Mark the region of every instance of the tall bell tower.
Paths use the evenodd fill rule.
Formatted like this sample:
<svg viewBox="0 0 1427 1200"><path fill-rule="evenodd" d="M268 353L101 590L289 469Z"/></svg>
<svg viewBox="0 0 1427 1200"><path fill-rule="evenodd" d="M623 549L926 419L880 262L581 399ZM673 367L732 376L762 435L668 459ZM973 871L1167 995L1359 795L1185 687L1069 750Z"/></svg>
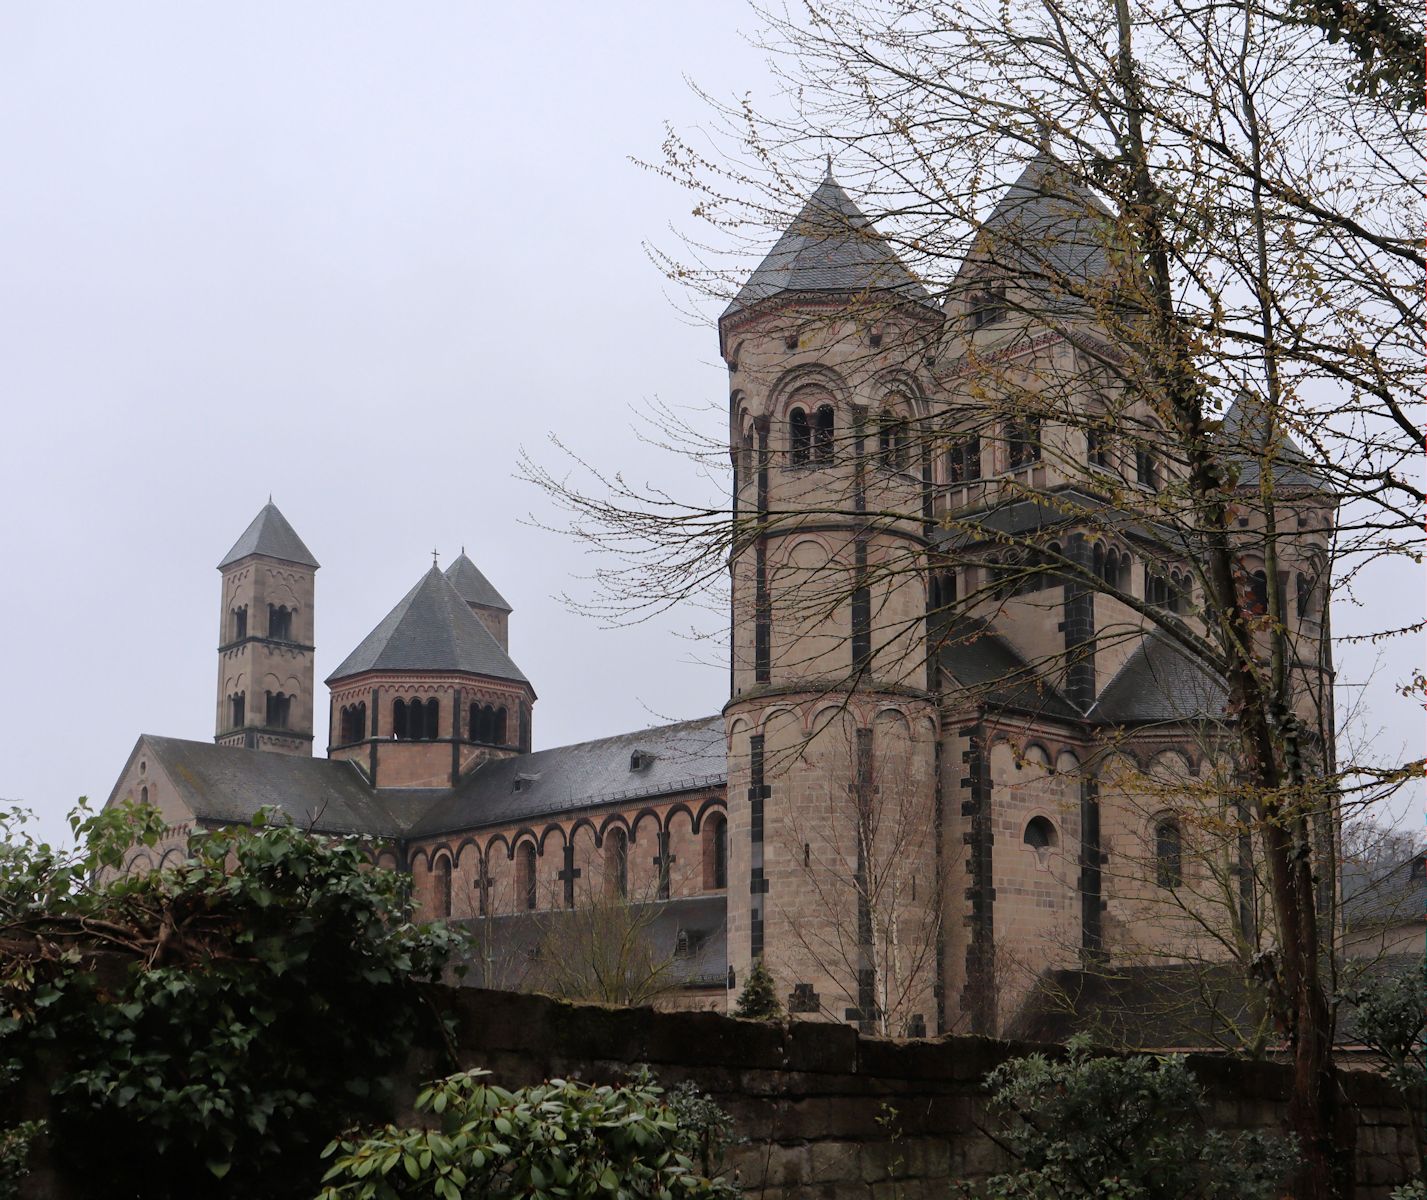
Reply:
<svg viewBox="0 0 1427 1200"><path fill-rule="evenodd" d="M730 425L736 531L731 562L732 631L731 695L725 713L729 750L730 865L728 914L729 984L735 996L755 961L765 962L790 1010L898 1035L924 1034L935 1023L938 927L936 773L939 712L929 685L925 545L931 511L930 406L924 360L941 324L940 311L829 173L720 319L721 349L731 375Z"/></svg>
<svg viewBox="0 0 1427 1200"><path fill-rule="evenodd" d="M311 756L314 714L314 589L317 561L270 498L218 566L222 575L215 741L221 745Z"/></svg>

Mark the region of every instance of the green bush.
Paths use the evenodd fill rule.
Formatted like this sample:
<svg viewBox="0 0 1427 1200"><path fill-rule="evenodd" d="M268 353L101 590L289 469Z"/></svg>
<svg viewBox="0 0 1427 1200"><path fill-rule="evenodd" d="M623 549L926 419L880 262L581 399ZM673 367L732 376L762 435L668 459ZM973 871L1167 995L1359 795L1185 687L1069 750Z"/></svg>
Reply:
<svg viewBox="0 0 1427 1200"><path fill-rule="evenodd" d="M354 1122L388 1117L391 1078L424 1028L438 1038L442 1030L419 984L438 979L461 944L446 928L410 925L404 882L392 872L369 869L362 847L352 840L317 839L289 826L265 824L191 836L185 862L161 872L108 878L134 841L153 845L164 827L152 810L129 809L74 816L82 849L69 855L28 839L12 824L0 855L0 927L6 947L0 969L0 1064L50 1081L49 1144L55 1165L83 1182L102 1178L109 1197L311 1197L321 1176L313 1150Z"/></svg>
<svg viewBox="0 0 1427 1200"><path fill-rule="evenodd" d="M987 1078L995 1110L1008 1118L1009 1128L997 1137L1018 1163L1016 1172L992 1178L978 1189L961 1184L962 1194L1007 1200L1272 1200L1297 1158L1286 1140L1255 1134L1228 1135L1205 1127L1202 1091L1181 1057L1100 1057L1092 1053L1086 1039L1073 1039L1063 1060L1036 1054L1006 1062Z"/></svg>
<svg viewBox="0 0 1427 1200"><path fill-rule="evenodd" d="M560 1079L512 1092L485 1082L489 1072L475 1070L440 1080L418 1096L416 1109L440 1122L437 1129L410 1129L393 1127L349 1136L329 1145L322 1156L333 1159L319 1200L395 1200L415 1196L454 1200L470 1197L516 1197L551 1200L557 1197L680 1198L684 1200L721 1200L739 1194L733 1185L700 1173L698 1162L705 1149L704 1133L695 1124L681 1123L678 1108L660 1100L661 1090L644 1074L622 1087L596 1087ZM725 1128L728 1120L715 1111L714 1123Z"/></svg>

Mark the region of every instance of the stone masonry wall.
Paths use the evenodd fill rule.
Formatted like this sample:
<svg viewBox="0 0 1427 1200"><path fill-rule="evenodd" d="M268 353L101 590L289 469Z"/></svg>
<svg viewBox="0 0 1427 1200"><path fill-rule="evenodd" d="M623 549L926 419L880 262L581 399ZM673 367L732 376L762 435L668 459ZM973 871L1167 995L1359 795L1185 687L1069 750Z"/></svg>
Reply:
<svg viewBox="0 0 1427 1200"><path fill-rule="evenodd" d="M743 1186L757 1200L945 1200L950 1179L979 1179L1008 1165L982 1127L990 1127L981 1081L999 1063L1036 1047L970 1037L904 1042L863 1037L847 1026L808 1022L772 1025L705 1013L669 1013L572 1005L530 995L462 989L448 992L446 1003L456 1019L460 1066L489 1068L500 1085L520 1086L555 1076L614 1082L637 1064L648 1064L666 1086L691 1079L729 1111L746 1142L732 1157ZM1383 1081L1365 1071L1342 1072L1355 1147L1356 1197L1382 1200L1415 1169L1410 1117ZM1210 1056L1190 1056L1190 1064L1210 1097L1214 1124L1225 1129L1277 1129L1283 1120L1290 1070L1279 1064L1238 1062ZM413 1055L411 1087L442 1070L434 1053Z"/></svg>

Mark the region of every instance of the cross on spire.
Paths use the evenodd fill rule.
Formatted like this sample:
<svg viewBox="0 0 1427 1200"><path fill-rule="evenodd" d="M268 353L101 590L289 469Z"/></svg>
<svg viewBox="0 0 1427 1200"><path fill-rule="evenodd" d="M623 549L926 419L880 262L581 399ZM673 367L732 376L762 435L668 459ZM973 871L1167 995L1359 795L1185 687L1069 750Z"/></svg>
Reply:
<svg viewBox="0 0 1427 1200"><path fill-rule="evenodd" d="M433 558L433 568L439 568L438 556L440 552L436 549L434 547L432 552Z"/></svg>

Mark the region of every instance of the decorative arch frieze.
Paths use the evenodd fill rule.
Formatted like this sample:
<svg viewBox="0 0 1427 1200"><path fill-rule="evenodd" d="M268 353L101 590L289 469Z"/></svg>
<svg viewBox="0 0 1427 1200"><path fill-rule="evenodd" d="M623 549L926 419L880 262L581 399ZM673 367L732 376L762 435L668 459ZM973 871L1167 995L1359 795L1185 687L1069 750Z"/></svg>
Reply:
<svg viewBox="0 0 1427 1200"><path fill-rule="evenodd" d="M703 801L695 813L692 829L693 834L700 833L707 814L713 809L727 814L727 804L723 797L717 796L712 796Z"/></svg>

